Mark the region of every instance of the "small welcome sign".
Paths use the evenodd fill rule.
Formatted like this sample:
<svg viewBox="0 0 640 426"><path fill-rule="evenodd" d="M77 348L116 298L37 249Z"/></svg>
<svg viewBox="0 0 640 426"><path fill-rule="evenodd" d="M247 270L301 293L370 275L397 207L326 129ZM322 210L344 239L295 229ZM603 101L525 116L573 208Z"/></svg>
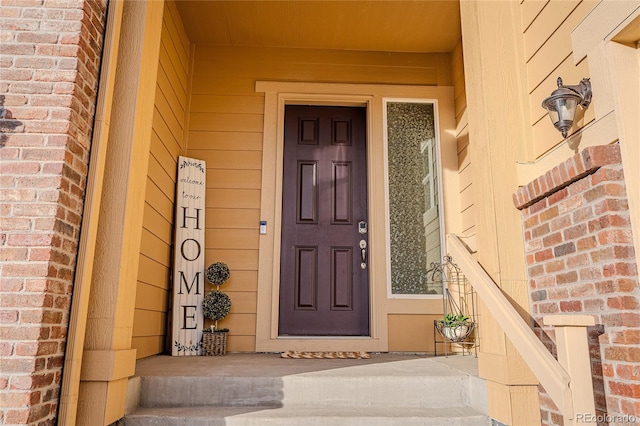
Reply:
<svg viewBox="0 0 640 426"><path fill-rule="evenodd" d="M202 348L202 332L204 324L202 309L202 302L204 295L204 267L205 209L206 167L204 161L180 156L178 160L178 176L176 194L176 201L173 287L173 311L172 320L173 328L172 341L172 356L181 356L200 355Z"/></svg>

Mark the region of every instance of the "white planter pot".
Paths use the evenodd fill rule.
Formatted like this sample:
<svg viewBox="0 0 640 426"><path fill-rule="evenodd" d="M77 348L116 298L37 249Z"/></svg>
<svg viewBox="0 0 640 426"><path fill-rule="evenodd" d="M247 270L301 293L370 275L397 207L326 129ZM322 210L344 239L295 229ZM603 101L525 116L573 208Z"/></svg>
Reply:
<svg viewBox="0 0 640 426"><path fill-rule="evenodd" d="M467 325L460 325L455 327L442 327L442 331L444 336L448 339L454 341L460 341L464 339L468 334L469 329Z"/></svg>

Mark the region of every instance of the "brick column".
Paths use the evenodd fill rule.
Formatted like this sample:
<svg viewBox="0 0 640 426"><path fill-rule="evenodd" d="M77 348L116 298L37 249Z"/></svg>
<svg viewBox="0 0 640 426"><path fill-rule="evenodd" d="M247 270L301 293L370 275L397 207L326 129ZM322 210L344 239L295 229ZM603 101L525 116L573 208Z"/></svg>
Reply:
<svg viewBox="0 0 640 426"><path fill-rule="evenodd" d="M0 63L0 250L0 390L0 424L55 424L82 213L105 21L106 0L1 0Z"/></svg>
<svg viewBox="0 0 640 426"><path fill-rule="evenodd" d="M589 147L518 190L514 195L514 202L522 213L532 315L537 322L535 330L539 337L555 352L553 329L540 326L542 316L555 313L576 313L594 315L597 326L590 330L589 343L597 414L614 424L633 423L634 416L640 422L640 293L625 185L619 145ZM561 414L541 388L540 397L543 424L562 424Z"/></svg>

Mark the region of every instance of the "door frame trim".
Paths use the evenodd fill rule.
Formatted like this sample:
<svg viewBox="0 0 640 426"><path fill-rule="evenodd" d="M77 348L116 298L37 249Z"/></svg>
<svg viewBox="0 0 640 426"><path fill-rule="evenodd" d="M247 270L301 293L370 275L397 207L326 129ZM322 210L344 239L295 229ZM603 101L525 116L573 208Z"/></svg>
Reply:
<svg viewBox="0 0 640 426"><path fill-rule="evenodd" d="M260 220L267 221L267 234L260 235L258 259L258 284L256 326L256 352L277 352L289 350L312 351L350 351L355 350L383 352L388 350L388 313L396 309L390 309L387 296L387 268L386 219L387 204L384 179L385 163L383 136L383 98L434 98L447 103L453 112L453 88L449 86L421 86L257 81L255 91L264 94L264 114L261 210ZM366 106L367 150L368 211L370 258L369 268L370 302L370 337L278 337L278 328L281 227L282 169L284 138L284 107L288 104L345 106ZM408 300L404 312L425 312L425 300ZM446 130L455 129L455 117L452 122L441 126L441 138Z"/></svg>

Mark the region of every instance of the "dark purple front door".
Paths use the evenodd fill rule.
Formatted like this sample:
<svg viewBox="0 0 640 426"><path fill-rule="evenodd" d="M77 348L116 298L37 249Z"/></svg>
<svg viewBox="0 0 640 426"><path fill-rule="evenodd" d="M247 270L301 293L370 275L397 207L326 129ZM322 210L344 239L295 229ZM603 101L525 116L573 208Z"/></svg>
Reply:
<svg viewBox="0 0 640 426"><path fill-rule="evenodd" d="M367 252L368 237L367 232L366 109L361 107L287 106L285 115L282 224L279 335L337 336L369 336L369 294Z"/></svg>

